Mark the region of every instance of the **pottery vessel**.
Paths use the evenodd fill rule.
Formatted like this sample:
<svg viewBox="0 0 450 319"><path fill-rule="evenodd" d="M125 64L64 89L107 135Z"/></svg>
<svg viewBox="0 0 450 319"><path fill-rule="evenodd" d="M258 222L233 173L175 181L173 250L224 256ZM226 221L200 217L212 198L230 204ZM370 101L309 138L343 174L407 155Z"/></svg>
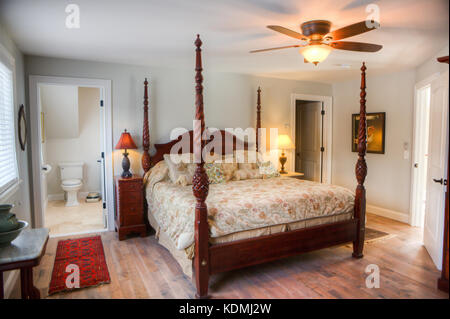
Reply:
<svg viewBox="0 0 450 319"><path fill-rule="evenodd" d="M7 204L3 204L1 205L0 206L0 233L12 231L18 229L20 225L15 215L9 211L13 208L13 205Z"/></svg>

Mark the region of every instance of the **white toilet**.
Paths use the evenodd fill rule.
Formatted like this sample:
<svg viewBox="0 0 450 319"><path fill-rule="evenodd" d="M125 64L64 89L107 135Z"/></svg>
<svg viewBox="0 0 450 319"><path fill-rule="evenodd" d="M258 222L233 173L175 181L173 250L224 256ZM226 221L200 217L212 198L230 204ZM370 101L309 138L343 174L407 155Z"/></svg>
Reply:
<svg viewBox="0 0 450 319"><path fill-rule="evenodd" d="M58 164L60 168L61 178L61 186L65 193L65 207L77 206L79 205L78 198L78 191L82 188L83 168L84 162L66 162Z"/></svg>

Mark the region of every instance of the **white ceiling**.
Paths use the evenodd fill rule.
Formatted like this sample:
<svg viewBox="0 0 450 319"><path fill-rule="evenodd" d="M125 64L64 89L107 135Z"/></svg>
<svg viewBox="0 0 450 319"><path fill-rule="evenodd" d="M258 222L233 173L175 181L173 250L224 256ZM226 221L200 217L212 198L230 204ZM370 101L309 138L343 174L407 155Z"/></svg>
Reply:
<svg viewBox="0 0 450 319"><path fill-rule="evenodd" d="M0 20L21 50L26 54L144 65L179 67L192 69L194 64L194 41L196 33L200 33L204 44L204 66L207 71L220 71L244 73L283 78L327 82L333 82L357 76L361 61L365 60L372 73L389 72L417 66L448 44L449 12L448 0L244 0L132 0L76 0L72 1L50 0L31 1L21 0L0 0ZM379 5L381 28L346 40L383 44L383 49L376 53L363 53L334 50L324 63L315 66L303 63L303 59L296 48L261 53L249 54L248 50L294 44L296 40L269 30L265 26L271 24L281 25L299 31L299 24L307 20L325 19L333 22L332 30L367 19L366 6L371 3ZM77 3L80 8L80 29L65 29L65 6L69 3ZM344 69L339 64L348 65Z"/></svg>

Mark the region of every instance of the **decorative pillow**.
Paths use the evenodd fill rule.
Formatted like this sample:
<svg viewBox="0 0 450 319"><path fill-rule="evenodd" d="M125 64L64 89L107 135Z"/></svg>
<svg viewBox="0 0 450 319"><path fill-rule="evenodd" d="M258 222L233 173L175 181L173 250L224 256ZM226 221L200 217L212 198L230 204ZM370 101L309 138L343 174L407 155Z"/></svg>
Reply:
<svg viewBox="0 0 450 319"><path fill-rule="evenodd" d="M259 169L239 169L235 171L233 175L233 180L239 181L237 180L254 179L258 179L264 177L262 176L264 175L260 174Z"/></svg>
<svg viewBox="0 0 450 319"><path fill-rule="evenodd" d="M273 164L271 161L266 161L259 163L259 171L263 176L263 178L269 178L276 177L280 176L280 175L277 169Z"/></svg>
<svg viewBox="0 0 450 319"><path fill-rule="evenodd" d="M205 160L204 158L205 163L214 163L214 162L219 160L223 157L220 154L216 153L206 153L205 156Z"/></svg>
<svg viewBox="0 0 450 319"><path fill-rule="evenodd" d="M261 155L257 152L253 150L247 150L245 151L235 151L234 153L235 159L238 164L238 168L241 169L251 170L259 168L257 163L261 160Z"/></svg>
<svg viewBox="0 0 450 319"><path fill-rule="evenodd" d="M227 156L223 156L220 160L216 160L215 163L220 164L225 176L225 181L230 181L233 177L234 172L238 169L238 165L235 161L233 155L225 155Z"/></svg>
<svg viewBox="0 0 450 319"><path fill-rule="evenodd" d="M181 162L177 163L172 160L170 154L164 154L164 160L168 168L169 172L169 176L172 183L177 184L184 186L192 184L193 170L189 166L194 164L188 164Z"/></svg>
<svg viewBox="0 0 450 319"><path fill-rule="evenodd" d="M168 175L168 168L165 162L166 161L160 161L147 172L144 177L144 184L145 186L149 185L153 188L154 185L158 182L163 181L169 178Z"/></svg>
<svg viewBox="0 0 450 319"><path fill-rule="evenodd" d="M221 183L225 182L226 180L224 172L220 163L205 163L204 167L208 176L209 182L210 184L214 184Z"/></svg>

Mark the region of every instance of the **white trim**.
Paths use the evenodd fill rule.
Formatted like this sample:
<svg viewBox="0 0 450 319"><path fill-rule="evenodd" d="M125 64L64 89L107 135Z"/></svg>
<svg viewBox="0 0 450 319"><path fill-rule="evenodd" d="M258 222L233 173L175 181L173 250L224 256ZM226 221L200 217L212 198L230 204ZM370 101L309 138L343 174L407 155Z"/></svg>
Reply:
<svg viewBox="0 0 450 319"><path fill-rule="evenodd" d="M296 100L314 101L323 102L325 113L324 117L323 140L325 150L323 156L323 183L332 184L332 111L332 96L324 96L292 93L291 96L290 124L291 132L290 132L293 143L295 146L296 112ZM290 155L289 171L295 171L295 149Z"/></svg>
<svg viewBox="0 0 450 319"><path fill-rule="evenodd" d="M15 68L15 59L13 56L5 46L1 43L0 44L0 61L4 61L1 59L6 59L10 67Z"/></svg>
<svg viewBox="0 0 450 319"><path fill-rule="evenodd" d="M9 186L2 190L2 192L0 195L0 200L4 200L10 197L18 191L17 187L21 182L21 173L19 167L19 157L18 155L20 151L19 148L20 148L17 137L17 116L18 107L17 100L16 69L16 62L14 57L4 45L0 42L0 63L4 64L6 67L11 69L12 74L13 98L13 114L14 122L13 120L14 142L14 154L16 165L16 173L17 177Z"/></svg>
<svg viewBox="0 0 450 319"><path fill-rule="evenodd" d="M416 159L416 149L418 141L417 142L418 137L416 133L416 126L417 118L416 120L417 113L418 103L417 99L418 91L426 86L431 85L432 82L440 76L440 72L438 72L433 74L425 79L416 83L414 87L414 93L413 126L413 140L411 150L412 157L411 166L411 177L410 200L410 214L408 222L411 226L418 226L422 224L419 220L420 216L417 216L418 209L415 209L416 204L417 182L417 176L418 170L414 166Z"/></svg>
<svg viewBox="0 0 450 319"><path fill-rule="evenodd" d="M47 200L52 201L64 200L64 193L59 193L55 194L48 194ZM78 195L79 199L85 199L90 192L99 192L100 194L100 191L91 191L87 192L83 191L81 192L79 192Z"/></svg>
<svg viewBox="0 0 450 319"><path fill-rule="evenodd" d="M366 209L368 213L370 213L384 217L398 221L404 223L409 223L409 215L405 213L400 212L384 208L368 204L367 203Z"/></svg>
<svg viewBox="0 0 450 319"><path fill-rule="evenodd" d="M47 198L49 202L50 201L55 201L64 200L64 193L61 193L57 194L48 194Z"/></svg>
<svg viewBox="0 0 450 319"><path fill-rule="evenodd" d="M19 179L5 191L4 192L0 194L0 203L5 202L15 195L18 192L23 181L22 179Z"/></svg>
<svg viewBox="0 0 450 319"><path fill-rule="evenodd" d="M40 118L40 105L38 102L38 85L42 84L59 85L73 85L87 87L99 87L104 103L104 111L105 125L104 129L105 165L105 180L106 188L105 192L108 218L108 230L114 230L114 202L113 179L113 162L112 121L112 111L111 80L63 77L43 76L30 75L29 80L30 108L30 118L31 132L30 132L32 151L32 165L34 212L34 217L35 227L43 227L44 223L42 204L40 180L41 161Z"/></svg>

